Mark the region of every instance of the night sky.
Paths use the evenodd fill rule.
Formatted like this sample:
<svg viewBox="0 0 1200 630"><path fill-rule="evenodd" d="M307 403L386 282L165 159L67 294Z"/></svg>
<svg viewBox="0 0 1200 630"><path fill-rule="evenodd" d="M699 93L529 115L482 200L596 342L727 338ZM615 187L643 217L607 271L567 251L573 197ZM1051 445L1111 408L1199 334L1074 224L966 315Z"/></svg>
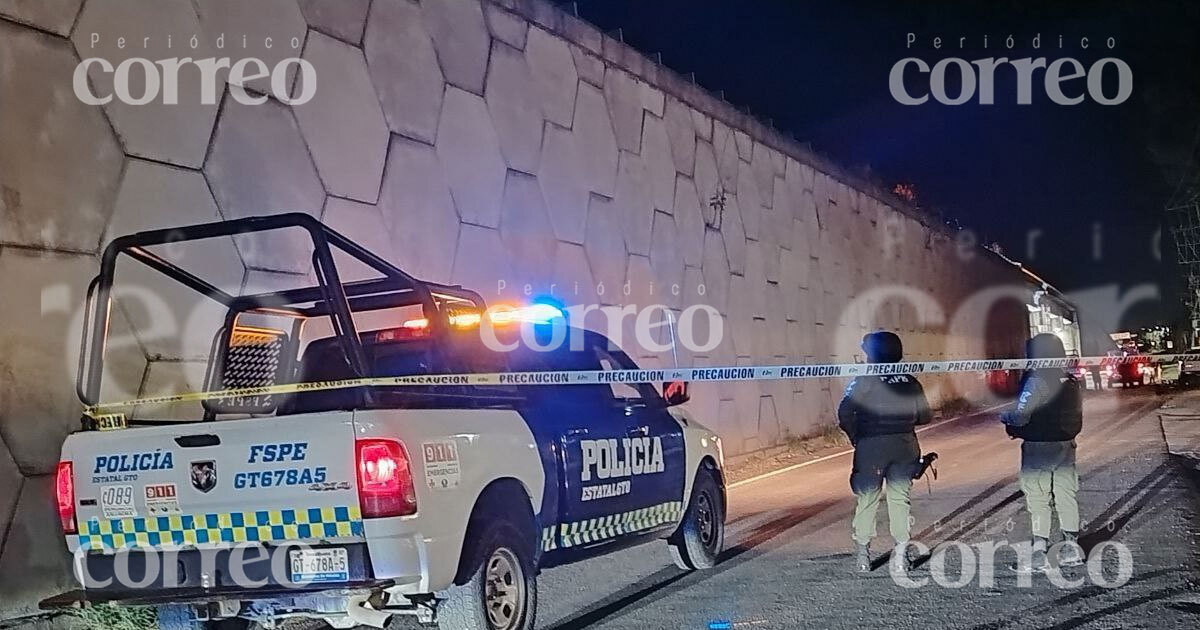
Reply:
<svg viewBox="0 0 1200 630"><path fill-rule="evenodd" d="M1130 327L1171 322L1180 314L1174 250L1162 209L1181 186L1189 156L1195 156L1200 111L1200 3L888 2L657 0L583 0L577 3L579 15L609 32L621 27L625 41L646 53L661 52L664 64L680 72L695 72L698 82L795 136L840 163L886 183L909 182L915 186L919 204L972 228L1067 292L1116 284L1123 291L1143 283L1158 283L1166 299L1133 310L1122 324ZM1088 99L1074 107L1056 104L1046 96L1041 69L1034 75L1032 104L1016 105L1016 77L1011 67L996 72L995 105L926 103L918 106L899 105L888 91L888 73L898 60L912 55L932 65L944 57L979 58L1073 57L1087 68L1102 57L1119 57L1133 69L1133 95L1121 105L1105 106ZM929 85L910 71L913 94L927 93ZM1083 79L1063 84L1067 94L1083 91ZM1117 89L1112 68L1104 85L1110 97ZM1031 230L1042 231L1032 251L1027 247ZM960 93L952 71L948 94ZM943 37L942 50L933 49L933 37ZM1032 38L1041 33L1041 49L1032 48ZM1003 43L1010 33L1016 43L1011 51ZM919 39L907 49L908 32ZM1080 47L1084 35L1091 41L1088 50ZM1161 246L1154 245L1161 228Z"/></svg>

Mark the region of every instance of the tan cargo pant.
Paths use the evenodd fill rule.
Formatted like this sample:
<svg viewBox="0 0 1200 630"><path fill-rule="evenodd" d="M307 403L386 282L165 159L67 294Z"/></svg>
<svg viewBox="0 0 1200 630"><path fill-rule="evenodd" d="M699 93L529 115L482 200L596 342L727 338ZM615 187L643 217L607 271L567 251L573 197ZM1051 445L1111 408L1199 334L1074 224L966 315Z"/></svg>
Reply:
<svg viewBox="0 0 1200 630"><path fill-rule="evenodd" d="M1080 528L1080 517L1077 496L1079 484L1076 462L1076 447L1074 442L1023 442L1020 482L1031 518L1033 535L1042 538L1050 538L1052 515L1051 503L1058 515L1060 526L1063 531L1078 533Z"/></svg>
<svg viewBox="0 0 1200 630"><path fill-rule="evenodd" d="M878 507L886 485L886 496L890 533L897 544L907 543L910 539L910 493L912 485L912 476L919 465L919 448L915 434L904 434L863 438L857 443L854 458L854 469L851 476L851 486L856 498L856 505L852 523L852 536L855 542L866 545L875 536Z"/></svg>

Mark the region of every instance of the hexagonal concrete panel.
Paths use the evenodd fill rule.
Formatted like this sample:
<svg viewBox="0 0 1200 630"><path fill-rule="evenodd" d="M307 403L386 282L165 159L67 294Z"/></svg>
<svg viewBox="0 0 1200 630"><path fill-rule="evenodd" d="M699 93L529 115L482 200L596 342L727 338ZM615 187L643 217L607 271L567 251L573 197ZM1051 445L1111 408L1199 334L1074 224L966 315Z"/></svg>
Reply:
<svg viewBox="0 0 1200 630"><path fill-rule="evenodd" d="M693 124L698 139L712 143L714 139L714 130L713 119L709 116L697 110L692 109L691 112Z"/></svg>
<svg viewBox="0 0 1200 630"><path fill-rule="evenodd" d="M799 321L801 310L798 298L800 290L808 286L808 276L809 260L806 254L784 249L781 253L780 278L779 283L786 301L786 307L785 314L787 319Z"/></svg>
<svg viewBox="0 0 1200 630"><path fill-rule="evenodd" d="M130 70L127 94L116 94L114 72L105 70L101 64L93 64L87 68L93 96L111 99L103 106L129 154L198 168L203 162L215 119L220 92L208 87L210 103L203 103L203 83L199 68L193 65L178 72L176 103L167 104L168 96L162 86L158 68L153 69L154 84L148 84L144 67ZM167 0L149 3L132 0L120 0L116 2L96 2L85 5L74 32L73 41L81 59L101 57L114 67L131 58L155 60L179 57L178 48L201 31L201 25L192 4L186 0ZM215 56L214 42L205 41L194 51L189 49L188 56L198 58ZM141 45L122 45L121 38L132 39ZM129 104L128 99L144 100L143 104ZM93 34L99 35L100 42L92 43Z"/></svg>
<svg viewBox="0 0 1200 630"><path fill-rule="evenodd" d="M20 495L11 525L7 532L3 555L0 560L0 615L7 619L42 613L36 605L39 600L79 587L71 572L71 555L65 551L59 520L55 508L55 475L47 474L26 478L20 487Z"/></svg>
<svg viewBox="0 0 1200 630"><path fill-rule="evenodd" d="M132 400L139 396L148 369L148 357L132 327L124 304L120 304L112 310L105 349L99 401L109 403ZM77 353L81 339L70 339L68 353ZM211 342L213 330L208 330L203 332ZM179 329L165 329L175 335ZM200 330L194 336L200 337Z"/></svg>
<svg viewBox="0 0 1200 630"><path fill-rule="evenodd" d="M779 421L776 412L776 406L772 396L761 396L759 399L759 421L756 433L758 437L766 442L763 446L776 444L781 431Z"/></svg>
<svg viewBox="0 0 1200 630"><path fill-rule="evenodd" d="M780 278L781 266L781 253L783 250L778 244L767 240L759 241L759 246L763 251L765 279L769 282L774 283L778 283ZM772 213L769 209L767 212Z"/></svg>
<svg viewBox="0 0 1200 630"><path fill-rule="evenodd" d="M498 42L493 45L485 97L500 142L501 150L509 167L527 173L536 173L541 152L543 121L540 104L537 100L532 76L524 55L518 50Z"/></svg>
<svg viewBox="0 0 1200 630"><path fill-rule="evenodd" d="M664 116L665 95L661 90L647 83L641 83L641 92L640 94L643 108L647 111L660 118Z"/></svg>
<svg viewBox="0 0 1200 630"><path fill-rule="evenodd" d="M258 105L244 105L227 96L222 115L216 129L211 153L204 170L222 214L228 219L285 212L303 212L319 217L325 194L299 128L290 109L272 100ZM270 270L306 273L311 266L312 240L299 229L287 229L242 236L235 239L247 265Z"/></svg>
<svg viewBox="0 0 1200 630"><path fill-rule="evenodd" d="M661 289L657 285L649 258L641 255L629 254L625 267L625 282L629 289L629 294L625 295L623 289L617 302L623 305L632 305L643 306L655 303L661 295Z"/></svg>
<svg viewBox="0 0 1200 630"><path fill-rule="evenodd" d="M394 261L396 257L393 243L383 220L382 212L377 206L334 197L328 197L322 217L324 223L373 253L389 261ZM335 250L334 257L340 279L344 282L382 277L382 272Z"/></svg>
<svg viewBox="0 0 1200 630"><path fill-rule="evenodd" d="M575 62L576 69L580 79L598 87L604 88L606 69L604 60L579 46L570 45L570 49Z"/></svg>
<svg viewBox="0 0 1200 630"><path fill-rule="evenodd" d="M422 25L420 7L409 0L374 0L364 36L363 48L375 89L378 94L390 129L396 133L431 143L435 141L444 91L444 80L432 42Z"/></svg>
<svg viewBox="0 0 1200 630"><path fill-rule="evenodd" d="M752 243L747 247L746 266L744 277L747 281L745 297L749 300L749 307L754 318L766 318L766 286L764 252L760 244Z"/></svg>
<svg viewBox="0 0 1200 630"><path fill-rule="evenodd" d="M730 271L735 274L744 274L747 242L742 220L738 197L736 194L728 194L722 220L721 232L729 262Z"/></svg>
<svg viewBox="0 0 1200 630"><path fill-rule="evenodd" d="M207 361L174 361L154 360L149 362L145 381L138 398L146 398L204 391ZM192 420L204 417L202 403L191 401L173 401L159 404L151 403L135 405L129 414L134 418L148 418L186 420Z"/></svg>
<svg viewBox="0 0 1200 630"><path fill-rule="evenodd" d="M577 166L576 141L572 133L548 122L544 131L544 144L538 179L544 193L551 222L557 237L561 240L579 244L583 244L591 176L582 168Z"/></svg>
<svg viewBox="0 0 1200 630"><path fill-rule="evenodd" d="M554 295L563 301L567 305L594 304L602 298L596 294L596 285L591 272L584 247L578 244L560 242L557 247L552 271L554 280L557 285Z"/></svg>
<svg viewBox="0 0 1200 630"><path fill-rule="evenodd" d="M388 142L388 128L369 76L363 54L359 49L314 31L309 37L303 57L313 65L321 86L310 101L293 107L321 178L329 193L373 204L377 201Z"/></svg>
<svg viewBox="0 0 1200 630"><path fill-rule="evenodd" d="M626 72L615 68L604 75L604 96L611 114L616 135L617 146L623 150L635 153L640 153L643 111L642 100L642 82Z"/></svg>
<svg viewBox="0 0 1200 630"><path fill-rule="evenodd" d="M651 188L654 196L655 209L664 212L673 212L676 169L672 155L670 142L665 123L658 117L647 115L644 121L643 141L641 154L649 172Z"/></svg>
<svg viewBox="0 0 1200 630"><path fill-rule="evenodd" d="M572 130L576 167L580 169L589 182L589 190L612 198L614 193L617 164L617 143L614 135L613 126L601 91L593 86L585 83L579 86L573 126Z"/></svg>
<svg viewBox="0 0 1200 630"><path fill-rule="evenodd" d="M755 329L753 310L750 305L748 280L743 276L733 275L730 279L728 313L726 322L728 326L727 331L738 357L753 357L756 346L754 335Z"/></svg>
<svg viewBox="0 0 1200 630"><path fill-rule="evenodd" d="M469 224L462 226L450 281L478 292L487 300L492 301L497 294L502 282L511 286L515 284L508 253L502 242L499 231L494 229Z"/></svg>
<svg viewBox="0 0 1200 630"><path fill-rule="evenodd" d="M705 225L701 207L693 180L680 174L676 180L676 189L674 197L674 214L680 235L680 243L685 263L692 266L699 266L702 262Z"/></svg>
<svg viewBox="0 0 1200 630"><path fill-rule="evenodd" d="M29 24L62 36L68 36L84 0L0 0L0 15L25 24Z"/></svg>
<svg viewBox="0 0 1200 630"><path fill-rule="evenodd" d="M92 256L61 255L7 247L0 249L0 290L6 299L0 301L0 320L7 324L0 328L0 373L6 376L0 380L0 430L4 442L22 470L29 474L48 474L54 471L62 441L68 433L79 428L80 405L74 391L79 325L87 284L98 270L98 260Z"/></svg>
<svg viewBox="0 0 1200 630"><path fill-rule="evenodd" d="M676 285L682 286L684 267L684 256L680 246L678 229L673 215L655 211L654 218L650 259L656 280L656 285L662 290L660 294L663 303L678 307L682 301L680 296L670 294L670 288Z"/></svg>
<svg viewBox="0 0 1200 630"><path fill-rule="evenodd" d="M509 12L493 2L482 2L486 23L493 37L519 50L524 50L526 43L529 26L525 19Z"/></svg>
<svg viewBox="0 0 1200 630"><path fill-rule="evenodd" d="M500 150L498 138L483 98L451 86L447 91L438 130L436 150L457 208L464 222L490 227L498 226L506 168Z"/></svg>
<svg viewBox="0 0 1200 630"><path fill-rule="evenodd" d="M649 177L641 157L621 150L618 162L618 171L614 201L615 210L624 216L621 222L626 248L630 253L648 256L650 251L651 232L653 216L653 194L650 188Z"/></svg>
<svg viewBox="0 0 1200 630"><path fill-rule="evenodd" d="M100 108L83 105L72 92L72 76L78 62L68 42L0 20L0 112L0 179L0 241L24 245L90 251L97 249L116 189L124 157Z"/></svg>
<svg viewBox="0 0 1200 630"><path fill-rule="evenodd" d="M772 206L774 195L774 184L776 160L774 156L780 155L776 151L759 142L754 142L753 156L750 161L751 169L762 198L763 205L768 208Z"/></svg>
<svg viewBox="0 0 1200 630"><path fill-rule="evenodd" d="M202 323L219 323L224 308L213 310L215 302L141 264L122 260L114 288L118 295L117 302L129 316L133 331L148 355L172 359L208 357L215 326L203 334L175 334L198 329ZM113 216L106 235L107 239L150 229L162 229L222 220L207 184L200 172L130 158L115 204ZM179 266L231 295L237 295L244 281L245 267L231 237L153 247L151 252Z"/></svg>
<svg viewBox="0 0 1200 630"><path fill-rule="evenodd" d="M0 444L0 531L7 531L17 502L22 479L22 475L6 445Z"/></svg>
<svg viewBox="0 0 1200 630"><path fill-rule="evenodd" d="M727 191L737 192L739 167L741 162L739 158L735 141L731 130L720 122L714 122L714 135L713 146L716 153L718 171L722 184Z"/></svg>
<svg viewBox="0 0 1200 630"><path fill-rule="evenodd" d="M753 140L746 132L739 129L734 129L733 134L738 154L740 159L748 161L752 158L753 146Z"/></svg>
<svg viewBox="0 0 1200 630"><path fill-rule="evenodd" d="M533 74L538 99L542 104L542 109L546 119L568 129L573 124L578 77L570 49L565 41L539 28L530 28L528 35L525 52Z"/></svg>
<svg viewBox="0 0 1200 630"><path fill-rule="evenodd" d="M764 213L768 224L764 227L765 233L764 240L785 248L790 248L792 244L792 233L794 222L796 204L793 200L793 191L784 178L776 177L774 188L774 198L770 212Z"/></svg>
<svg viewBox="0 0 1200 630"><path fill-rule="evenodd" d="M711 144L702 141L697 142L695 156L694 181L697 191L698 197L701 201L705 216L711 221L716 221L716 209L712 206L717 200L722 187L721 181L718 173L714 153Z"/></svg>
<svg viewBox="0 0 1200 630"><path fill-rule="evenodd" d="M689 108L677 99L668 98L665 105L664 117L676 170L689 176L693 175L696 149L696 134Z"/></svg>
<svg viewBox="0 0 1200 630"><path fill-rule="evenodd" d="M731 276L728 263L728 259L721 234L713 230L709 230L705 233L702 272L705 289L702 298L703 302L711 305L720 312L725 313L727 308L729 280Z"/></svg>
<svg viewBox="0 0 1200 630"><path fill-rule="evenodd" d="M367 16L372 0L300 0L300 7L310 27L351 44L358 45L362 40Z"/></svg>
<svg viewBox="0 0 1200 630"><path fill-rule="evenodd" d="M479 0L422 0L421 5L423 19L426 29L433 41L442 70L447 82L456 87L477 94L483 94L490 42L490 37L483 15Z"/></svg>
<svg viewBox="0 0 1200 630"><path fill-rule="evenodd" d="M513 269L518 281L541 287L550 283L553 278L546 262L554 259L557 241L537 179L531 175L509 170L506 179L500 223L501 238L509 254Z"/></svg>
<svg viewBox="0 0 1200 630"><path fill-rule="evenodd" d="M738 172L737 195L746 238L758 240L761 234L760 229L760 220L763 209L762 197L752 174L751 164L740 160Z"/></svg>
<svg viewBox="0 0 1200 630"><path fill-rule="evenodd" d="M438 158L433 147L395 135L391 144L379 206L395 246L396 263L409 273L419 278L439 282L449 282L460 225L458 216Z"/></svg>
<svg viewBox="0 0 1200 630"><path fill-rule="evenodd" d="M270 292L311 287L317 284L315 272L311 272L304 274L278 272L255 269L248 269L246 280L242 291L242 295L253 295Z"/></svg>
<svg viewBox="0 0 1200 630"><path fill-rule="evenodd" d="M603 302L616 304L621 300L621 288L624 284L627 253L621 227L622 215L610 200L594 195L590 199L584 248L594 280L605 287Z"/></svg>
<svg viewBox="0 0 1200 630"><path fill-rule="evenodd" d="M296 0L257 0L251 3L240 0L192 0L198 9L204 38L211 46L219 45L218 38L224 34L226 50L235 58L253 57L262 60L272 70L284 59L301 56L307 30L307 23ZM243 85L257 92L268 93L271 89L271 77L246 80ZM296 65L292 65L288 70L289 77L294 77ZM237 45L236 57L230 50ZM133 23L142 23L140 17ZM241 47L243 37L246 45Z"/></svg>

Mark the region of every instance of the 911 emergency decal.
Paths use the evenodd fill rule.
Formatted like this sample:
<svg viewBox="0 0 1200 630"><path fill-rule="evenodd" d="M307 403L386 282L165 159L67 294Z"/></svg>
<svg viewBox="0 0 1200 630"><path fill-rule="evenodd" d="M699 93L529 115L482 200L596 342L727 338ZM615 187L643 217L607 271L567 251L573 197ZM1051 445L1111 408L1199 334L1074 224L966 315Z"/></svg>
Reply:
<svg viewBox="0 0 1200 630"><path fill-rule="evenodd" d="M457 446L455 440L441 440L422 443L422 449L426 484L431 489L443 490L457 488L461 479L461 468Z"/></svg>
<svg viewBox="0 0 1200 630"><path fill-rule="evenodd" d="M178 514L181 512L176 483L162 483L158 484L147 484L144 489L146 511L151 516Z"/></svg>

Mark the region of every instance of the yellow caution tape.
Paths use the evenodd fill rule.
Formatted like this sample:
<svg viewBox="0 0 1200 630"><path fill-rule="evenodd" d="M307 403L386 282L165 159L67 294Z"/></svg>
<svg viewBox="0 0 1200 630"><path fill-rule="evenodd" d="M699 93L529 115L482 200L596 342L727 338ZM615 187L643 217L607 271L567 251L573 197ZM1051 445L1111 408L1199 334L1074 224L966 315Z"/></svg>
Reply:
<svg viewBox="0 0 1200 630"><path fill-rule="evenodd" d="M1195 356L1172 354L1168 355L1133 355L1121 357L1089 357L1058 359L987 359L890 363L802 364L759 366L700 367L659 369L557 371L444 374L362 378L197 392L142 398L87 407L84 413L94 419L115 415L112 410L180 402L196 402L218 399L336 390L360 387L576 385L621 383L636 384L678 381L697 382L718 381L784 380L899 374L934 374L1058 368L1095 367L1142 362L1154 364L1176 363Z"/></svg>

